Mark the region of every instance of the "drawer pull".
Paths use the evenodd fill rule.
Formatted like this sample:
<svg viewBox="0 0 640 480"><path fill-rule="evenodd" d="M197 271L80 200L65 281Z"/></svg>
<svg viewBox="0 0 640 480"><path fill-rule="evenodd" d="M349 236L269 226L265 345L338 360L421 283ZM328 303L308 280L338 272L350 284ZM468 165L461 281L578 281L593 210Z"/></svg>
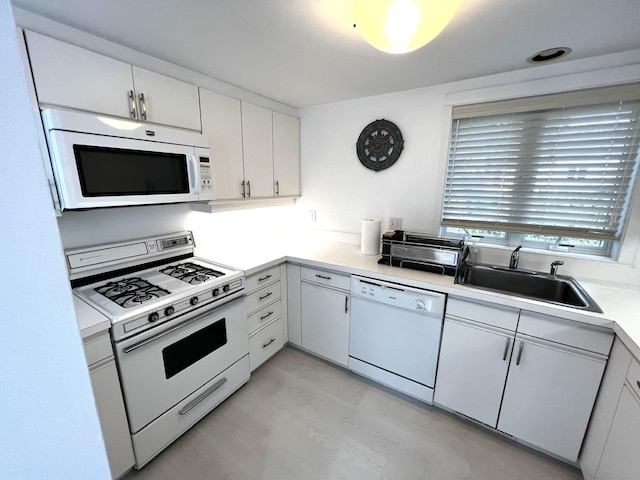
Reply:
<svg viewBox="0 0 640 480"><path fill-rule="evenodd" d="M223 378L217 382L211 387L179 411L179 415L184 415L216 391L220 388L227 382L227 378Z"/></svg>
<svg viewBox="0 0 640 480"><path fill-rule="evenodd" d="M260 296L259 299L260 301L265 299L272 295L273 293L274 292L269 292L263 296Z"/></svg>
<svg viewBox="0 0 640 480"><path fill-rule="evenodd" d="M636 381L637 386L640 390L640 381Z"/></svg>
<svg viewBox="0 0 640 480"><path fill-rule="evenodd" d="M261 282L268 279L272 277L271 273L264 276L265 277L260 277L258 280L258 282Z"/></svg>
<svg viewBox="0 0 640 480"><path fill-rule="evenodd" d="M260 321L262 321L267 318L271 316L274 312L272 311L268 312L267 314L260 317Z"/></svg>
<svg viewBox="0 0 640 480"><path fill-rule="evenodd" d="M265 348L272 344L274 341L275 343L276 338L271 338L270 340L263 344L263 348Z"/></svg>
<svg viewBox="0 0 640 480"><path fill-rule="evenodd" d="M327 280L331 280L331 277L330 276L326 276L318 274L314 275L318 278L319 278Z"/></svg>

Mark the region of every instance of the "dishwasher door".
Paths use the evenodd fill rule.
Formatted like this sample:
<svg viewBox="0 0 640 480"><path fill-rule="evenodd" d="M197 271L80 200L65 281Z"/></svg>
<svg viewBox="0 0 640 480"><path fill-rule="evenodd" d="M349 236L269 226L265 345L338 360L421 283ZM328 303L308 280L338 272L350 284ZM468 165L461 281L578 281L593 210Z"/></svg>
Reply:
<svg viewBox="0 0 640 480"><path fill-rule="evenodd" d="M349 368L354 371L423 401L432 402L444 312L445 295L438 293L352 276L352 288L349 357Z"/></svg>

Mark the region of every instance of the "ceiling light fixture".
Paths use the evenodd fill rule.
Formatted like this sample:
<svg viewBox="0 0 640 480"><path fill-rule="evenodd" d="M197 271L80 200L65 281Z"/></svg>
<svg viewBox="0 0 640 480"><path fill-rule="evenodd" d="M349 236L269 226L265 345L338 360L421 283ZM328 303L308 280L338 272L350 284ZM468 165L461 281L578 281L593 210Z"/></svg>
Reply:
<svg viewBox="0 0 640 480"><path fill-rule="evenodd" d="M357 0L354 7L354 27L358 28L366 41L376 48L384 52L397 54L410 52L424 46L438 35L450 21L460 5L461 0Z"/></svg>
<svg viewBox="0 0 640 480"><path fill-rule="evenodd" d="M553 60L558 59L567 55L573 50L568 47L555 47L538 52L527 59L527 63L538 63L545 62Z"/></svg>

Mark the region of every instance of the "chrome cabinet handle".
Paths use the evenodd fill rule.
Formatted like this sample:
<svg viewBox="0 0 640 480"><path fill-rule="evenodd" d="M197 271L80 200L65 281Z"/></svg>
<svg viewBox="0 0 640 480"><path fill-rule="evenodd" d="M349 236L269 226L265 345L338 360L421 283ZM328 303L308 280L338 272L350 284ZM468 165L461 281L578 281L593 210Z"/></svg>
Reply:
<svg viewBox="0 0 640 480"><path fill-rule="evenodd" d="M274 341L275 343L276 338L271 338L269 341L263 344L263 348L265 348L272 344Z"/></svg>
<svg viewBox="0 0 640 480"><path fill-rule="evenodd" d="M267 275L258 279L258 282L261 282L268 279L272 277L272 275L271 274L267 274Z"/></svg>
<svg viewBox="0 0 640 480"><path fill-rule="evenodd" d="M140 93L139 98L140 112L140 116L142 120L147 120L147 111L145 98L143 93Z"/></svg>
<svg viewBox="0 0 640 480"><path fill-rule="evenodd" d="M348 313L348 296L345 296L345 313Z"/></svg>
<svg viewBox="0 0 640 480"><path fill-rule="evenodd" d="M180 410L179 409L179 414L184 415L212 394L221 387L227 382L227 378L223 378L217 382L212 386L195 399Z"/></svg>
<svg viewBox="0 0 640 480"><path fill-rule="evenodd" d="M516 365L517 367L520 363L523 350L524 342L520 342L520 344L516 361Z"/></svg>
<svg viewBox="0 0 640 480"><path fill-rule="evenodd" d="M316 274L316 277L319 278L327 280L331 280L331 277L329 276L325 276L318 274Z"/></svg>
<svg viewBox="0 0 640 480"><path fill-rule="evenodd" d="M260 296L259 299L260 300L266 299L267 298L273 294L273 292L269 292L263 296Z"/></svg>
<svg viewBox="0 0 640 480"><path fill-rule="evenodd" d="M137 109L136 105L134 91L129 89L128 94L129 102L130 118L135 119L137 118Z"/></svg>
<svg viewBox="0 0 640 480"><path fill-rule="evenodd" d="M262 321L267 318L271 316L271 315L275 312L271 311L269 312L265 315L264 316L260 316L260 321Z"/></svg>
<svg viewBox="0 0 640 480"><path fill-rule="evenodd" d="M280 192L279 191L279 182L277 179L275 183L276 189L275 195L278 196L279 196Z"/></svg>
<svg viewBox="0 0 640 480"><path fill-rule="evenodd" d="M506 361L507 356L509 349L510 343L510 339L507 338L507 339L503 355L503 361Z"/></svg>
<svg viewBox="0 0 640 480"><path fill-rule="evenodd" d="M251 190L250 181L248 180L246 181L247 189L247 197L251 198Z"/></svg>
<svg viewBox="0 0 640 480"><path fill-rule="evenodd" d="M245 182L244 179L241 183L242 190L242 194L241 194L244 199L246 196Z"/></svg>

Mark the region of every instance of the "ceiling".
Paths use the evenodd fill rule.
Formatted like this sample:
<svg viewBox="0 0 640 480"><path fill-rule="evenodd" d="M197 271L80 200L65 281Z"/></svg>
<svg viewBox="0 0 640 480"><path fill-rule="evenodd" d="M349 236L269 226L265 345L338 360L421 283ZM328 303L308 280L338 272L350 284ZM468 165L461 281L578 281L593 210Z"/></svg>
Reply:
<svg viewBox="0 0 640 480"><path fill-rule="evenodd" d="M447 28L425 47L404 55L392 55L377 51L367 43L353 26L352 10L353 0L11 0L15 6L292 106L303 107L405 90L508 71L534 67L525 60L538 51L555 47L571 47L573 53L557 62L640 49L640 0L462 0L462 5Z"/></svg>

